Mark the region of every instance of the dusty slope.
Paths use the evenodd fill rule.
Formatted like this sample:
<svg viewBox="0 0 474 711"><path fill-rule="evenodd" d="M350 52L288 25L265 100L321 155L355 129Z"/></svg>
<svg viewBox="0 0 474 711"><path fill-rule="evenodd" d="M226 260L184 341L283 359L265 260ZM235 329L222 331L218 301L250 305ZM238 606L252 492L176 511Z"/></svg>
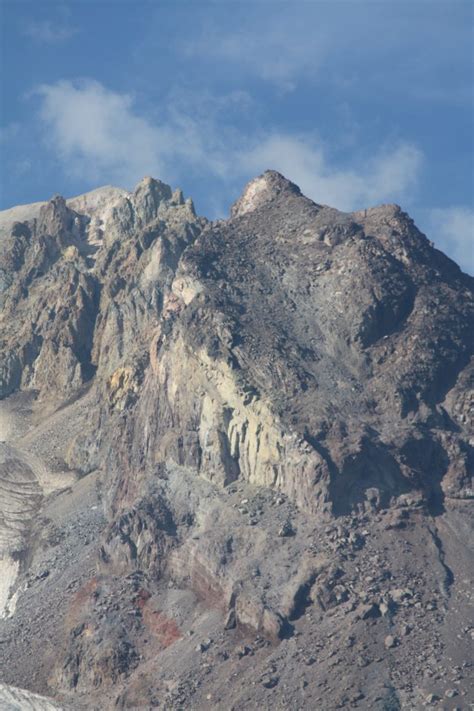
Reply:
<svg viewBox="0 0 474 711"><path fill-rule="evenodd" d="M4 682L53 697L69 708L302 708L468 708L474 699L469 683L472 636L472 410L472 280L433 247L396 205L347 214L311 202L279 174L268 172L249 184L227 220L212 224L196 216L191 202L159 181L144 179L134 192L101 199L99 215L78 198L74 204L55 197L32 222L14 224L2 247L0 382L4 399L1 408L9 466L3 468L4 503L26 491L14 557L19 573L8 593L17 607L0 625L0 665ZM11 504L2 520L11 527Z"/></svg>

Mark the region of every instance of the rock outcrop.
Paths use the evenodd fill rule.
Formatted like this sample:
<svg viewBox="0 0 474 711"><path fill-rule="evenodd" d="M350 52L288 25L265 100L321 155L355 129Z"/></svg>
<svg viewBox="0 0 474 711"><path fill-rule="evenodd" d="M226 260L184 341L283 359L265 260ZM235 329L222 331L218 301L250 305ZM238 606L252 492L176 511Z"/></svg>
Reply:
<svg viewBox="0 0 474 711"><path fill-rule="evenodd" d="M3 551L19 571L9 595L15 595L16 609L4 622L7 636L23 625L34 599L41 608L51 594L57 600L59 621L49 623L54 643L39 666L25 656L26 645L37 645L34 626L14 644L0 645L6 681L81 707L149 708L207 707L192 654L237 659L255 685L247 657L256 655L262 679L247 700L234 688L234 708L254 708L277 697L281 708L359 707L387 709L420 702L422 659L407 670L408 681L392 669L391 655L402 655L400 639L430 641L427 622L416 614L432 603L445 637L427 645L440 664L450 644L451 600L465 606L463 589L456 587L457 566L465 564L473 486L472 366L473 280L435 248L398 206L386 205L349 214L311 201L279 173L268 171L249 183L226 221L211 222L196 215L192 202L160 181L146 177L131 194L109 187L68 201L56 196L47 204L6 211L0 221L0 394L10 414L29 396L25 429L4 437L10 467L0 482L6 490L28 481L18 542ZM347 678L333 699L323 680L336 678L329 661L346 644L339 664ZM294 667L303 654L310 669L317 655L320 667L296 693ZM168 669L179 668L180 688L153 679L155 657ZM223 708L218 673L208 685L214 708ZM333 621L338 631L318 647L314 635ZM38 463L56 476L47 491L37 476ZM370 666L377 653L385 663L376 682ZM79 512L79 541L70 526L73 507ZM215 639L192 640L194 627ZM13 461L22 469L16 484Z"/></svg>

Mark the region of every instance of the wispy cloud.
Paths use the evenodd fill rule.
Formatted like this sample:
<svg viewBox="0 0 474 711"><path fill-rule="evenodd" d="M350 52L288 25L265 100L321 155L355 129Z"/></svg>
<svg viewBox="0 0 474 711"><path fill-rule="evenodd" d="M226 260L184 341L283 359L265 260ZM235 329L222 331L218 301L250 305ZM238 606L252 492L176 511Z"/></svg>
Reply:
<svg viewBox="0 0 474 711"><path fill-rule="evenodd" d="M169 181L178 181L191 171L203 178L207 176L219 177L229 194L238 185L268 168L277 169L299 185L305 194L315 200L349 210L385 201L406 200L416 186L422 161L422 153L413 145L403 142L382 148L373 155L342 166L330 163L326 146L312 136L278 132L269 134L256 132L250 137L232 125L226 125L221 119L221 112L233 104L236 97L231 95L226 103L222 97L213 111L200 104L194 112L183 96L168 107L160 122L152 121L138 112L130 95L112 91L95 81L83 80L78 82L62 81L52 85L43 85L36 90L41 99L40 116L45 126L48 143L66 172L93 181L115 182L128 187L148 173Z"/></svg>
<svg viewBox="0 0 474 711"><path fill-rule="evenodd" d="M474 274L474 210L465 206L452 206L454 207L432 209L429 214L428 224L430 235L436 246L447 253L468 273Z"/></svg>
<svg viewBox="0 0 474 711"><path fill-rule="evenodd" d="M457 102L470 101L469 88L473 78L462 72L459 62L472 42L472 15L469 11L469 2L459 2L451 9L449 2L428 3L422 0L399 7L399 3L386 0L336 0L332 2L300 1L296 3L260 0L252 3L217 3L211 21L207 12L195 15L193 24L182 23L178 37L172 40L178 43L180 57L190 58L200 66L209 67L212 76L226 74L228 82L238 84L250 80L264 81L283 92L313 85L350 89L356 97L378 91L420 99L438 101L454 97ZM440 77L450 76L440 93Z"/></svg>
<svg viewBox="0 0 474 711"><path fill-rule="evenodd" d="M301 78L316 73L322 65L330 47L330 39L313 20L315 14L308 3L309 19L305 13L284 12L284 5L280 4L277 13L269 12L262 13L251 7L246 21L240 23L237 31L226 26L205 27L191 38L187 37L182 43L182 52L189 57L207 58L214 62L224 63L233 67L240 74L247 74L269 82L286 91L294 89Z"/></svg>
<svg viewBox="0 0 474 711"><path fill-rule="evenodd" d="M328 160L323 146L308 137L298 137L282 134L276 134L267 138L250 150L240 155L240 164L248 173L258 173L267 168L273 168L281 172L297 184L307 196L318 202L335 206L343 210L352 210L387 201L406 200L417 184L422 163L422 153L413 145L403 142L381 149L374 155L356 165L341 167L332 166Z"/></svg>
<svg viewBox="0 0 474 711"><path fill-rule="evenodd" d="M65 81L41 85L33 93L40 97L39 116L43 124L45 140L53 156L60 161L66 173L91 181L115 182L130 187L145 174L152 174L170 182L175 181L187 171L196 171L200 177L211 174L225 179L231 173L235 150L242 138L240 133L227 125L223 117L236 103L248 105L250 98L243 92L235 92L217 98L174 92L160 116L150 118L139 113L130 94L112 91L97 81L91 80Z"/></svg>
<svg viewBox="0 0 474 711"><path fill-rule="evenodd" d="M104 180L129 185L145 174L162 174L165 170L162 154L172 140L167 131L151 124L134 111L132 96L111 91L98 82L90 80L75 81L62 81L49 85L41 85L36 92L41 98L40 117L46 128L45 134L48 145L67 173L91 180Z"/></svg>
<svg viewBox="0 0 474 711"><path fill-rule="evenodd" d="M23 30L24 35L31 38L37 42L47 44L59 44L66 41L78 32L75 28L67 25L58 24L51 20L42 20L29 22Z"/></svg>

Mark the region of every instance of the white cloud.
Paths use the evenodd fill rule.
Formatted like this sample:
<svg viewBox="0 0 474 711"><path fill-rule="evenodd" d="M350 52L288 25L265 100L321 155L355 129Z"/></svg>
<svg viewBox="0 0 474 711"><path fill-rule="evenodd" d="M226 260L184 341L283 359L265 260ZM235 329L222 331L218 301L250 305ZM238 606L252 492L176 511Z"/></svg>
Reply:
<svg viewBox="0 0 474 711"><path fill-rule="evenodd" d="M32 21L24 28L23 33L25 36L29 37L38 42L48 44L55 44L63 42L71 38L78 31L70 26L56 24L50 20L43 20L41 21Z"/></svg>
<svg viewBox="0 0 474 711"><path fill-rule="evenodd" d="M206 57L211 60L232 65L241 72L247 73L274 84L279 88L285 91L294 89L300 76L313 74L319 70L330 48L330 39L314 19L316 14L308 4L309 16L291 11L282 13L283 4L276 13L251 13L251 17L238 24L238 30L229 31L228 27L219 26L209 27L191 39L187 38L182 44L182 51L188 56L201 58Z"/></svg>
<svg viewBox="0 0 474 711"><path fill-rule="evenodd" d="M417 183L422 162L422 154L415 146L405 143L400 143L388 149L381 150L357 168L351 167L336 168L329 165L323 146L307 137L295 137L283 134L276 134L265 139L258 145L240 156L240 164L248 173L258 173L268 168L276 169L297 184L306 195L317 202L328 204L343 210L352 210L388 201L406 200Z"/></svg>
<svg viewBox="0 0 474 711"><path fill-rule="evenodd" d="M451 95L459 102L472 100L470 76L460 76L461 72L453 72L453 67L460 67L472 43L471 21L462 21L463 11L446 13L445 2L431 3L423 1L400 4L393 0L335 0L328 2L301 0L297 3L271 0L258 0L257 2L229 3L228 12L216 11L212 19L204 12L204 21L192 23L190 33L185 25L179 30L180 54L197 60L211 63L213 74L227 74L229 83L236 82L240 87L244 78L263 80L283 91L290 91L303 84L324 83L371 95L374 90L402 94L404 101L408 93L418 102L423 95L428 100L441 100L440 77L448 75L451 80L444 85L444 101L451 101ZM225 0L215 5L226 5Z"/></svg>
<svg viewBox="0 0 474 711"><path fill-rule="evenodd" d="M170 102L159 124L138 114L130 95L111 91L96 81L84 80L79 82L64 81L39 87L36 92L41 98L40 116L45 125L48 144L67 172L92 182L117 183L129 188L145 175L151 174L169 182L175 182L192 173L201 179L218 178L221 182L221 195L214 198L217 204L221 201L223 192L232 188L240 189L245 181L269 168L278 170L299 185L304 193L316 201L332 205L344 210L351 210L386 201L407 200L416 184L422 159L420 150L405 142L381 150L357 166L334 167L328 159L326 147L312 136L296 136L286 133L244 135L224 114L232 107L235 97L231 94L226 102L222 98L213 109L210 101L193 103L192 95Z"/></svg>
<svg viewBox="0 0 474 711"><path fill-rule="evenodd" d="M39 114L45 130L45 138L51 150L60 161L67 173L92 181L114 182L130 187L145 175L154 175L170 182L177 180L184 170L198 170L201 176L207 173L222 177L229 173L232 159L229 153L232 130L220 125L221 113L234 104L246 100L246 95L242 92L219 98L217 102L212 102L210 98L179 95L173 96L157 122L138 113L131 95L110 90L95 80L65 81L38 87L34 93L40 96L41 101Z"/></svg>
<svg viewBox="0 0 474 711"><path fill-rule="evenodd" d="M134 112L132 98L128 95L110 91L97 81L86 80L78 82L63 81L50 85L42 85L36 90L41 98L40 116L45 125L48 143L63 165L66 172L92 180L104 180L129 185L147 174L161 175L165 172L162 154L170 144L173 137L169 136L167 131L152 125Z"/></svg>
<svg viewBox="0 0 474 711"><path fill-rule="evenodd" d="M461 267L465 271L474 275L474 210L464 206L455 206L453 207L432 209L429 214L430 236L438 247L450 255Z"/></svg>
<svg viewBox="0 0 474 711"><path fill-rule="evenodd" d="M242 138L223 118L222 114L232 109L235 103L248 105L250 98L243 92L234 92L215 101L208 97L197 97L193 94L175 93L161 113L160 119L153 121L137 112L132 95L111 91L93 79L76 81L63 81L38 87L34 93L40 97L40 118L43 124L45 138L52 152L62 164L65 172L92 181L114 182L129 187L145 175L154 175L170 182L176 181L186 171L198 172L201 177L210 174L224 178L233 172L233 153Z"/></svg>

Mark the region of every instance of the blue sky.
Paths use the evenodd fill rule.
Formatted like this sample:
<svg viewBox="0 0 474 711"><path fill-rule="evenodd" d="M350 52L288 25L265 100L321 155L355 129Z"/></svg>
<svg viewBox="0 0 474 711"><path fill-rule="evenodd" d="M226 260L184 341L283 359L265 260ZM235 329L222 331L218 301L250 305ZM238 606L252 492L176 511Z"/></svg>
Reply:
<svg viewBox="0 0 474 711"><path fill-rule="evenodd" d="M421 229L466 270L474 272L473 78L474 8L473 0L286 0L219 1L185 0L139 2L128 0L74 0L67 2L0 0L2 32L0 141L2 166L0 208L48 198L57 191L69 197L108 183L130 188L144 175L151 174L181 188L194 199L199 212L210 217L225 216L247 181L268 167L280 170L314 200L347 210L396 201L412 215Z"/></svg>

